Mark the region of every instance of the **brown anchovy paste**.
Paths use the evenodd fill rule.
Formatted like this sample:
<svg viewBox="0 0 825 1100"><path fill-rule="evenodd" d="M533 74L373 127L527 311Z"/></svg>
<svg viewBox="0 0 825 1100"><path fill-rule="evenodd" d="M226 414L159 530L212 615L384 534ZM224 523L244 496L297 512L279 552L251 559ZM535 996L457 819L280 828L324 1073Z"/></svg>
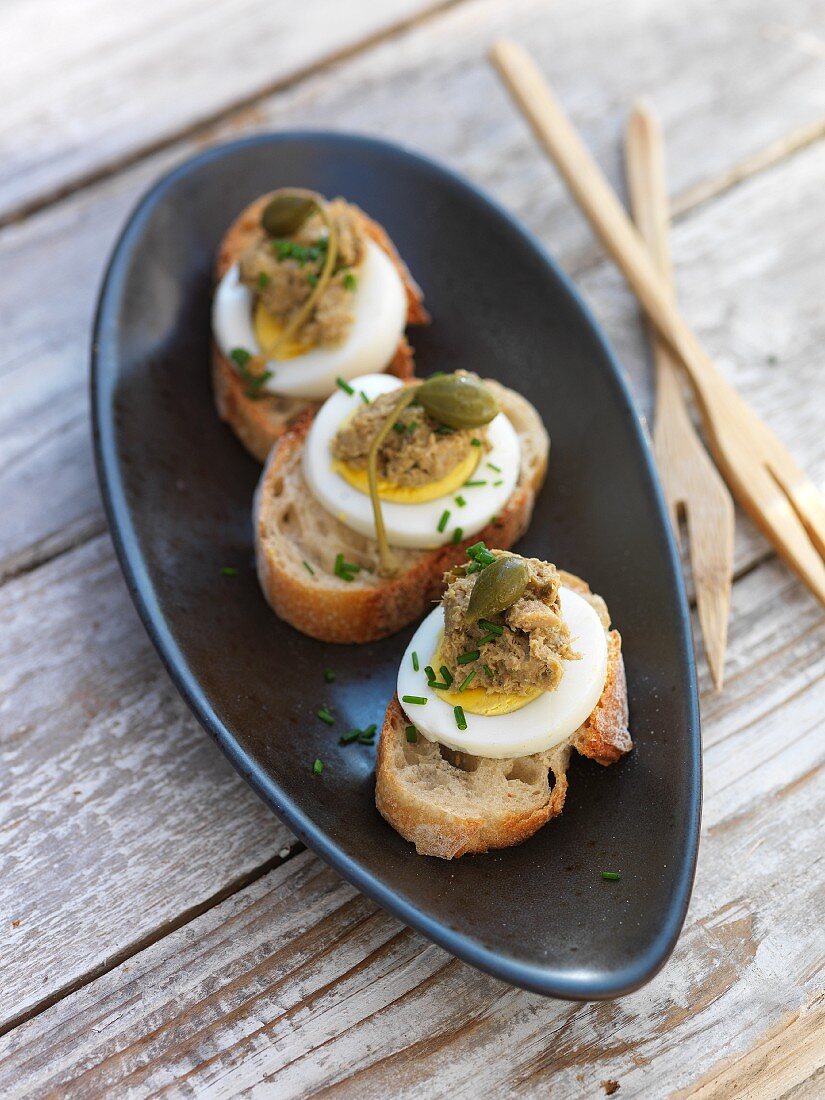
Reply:
<svg viewBox="0 0 825 1100"><path fill-rule="evenodd" d="M289 238L271 239L261 227L254 241L239 258L240 282L255 293L269 312L284 325L308 299L323 266L326 255L326 229L320 215L314 214ZM338 254L332 278L309 317L294 336L300 344L337 346L345 339L353 320L352 297L357 281L359 267L365 255L366 239L358 210L339 198L327 204L327 209L335 224L338 234Z"/></svg>
<svg viewBox="0 0 825 1100"><path fill-rule="evenodd" d="M441 657L457 684L462 682L471 670L477 670L471 686L518 695L526 694L537 687L549 692L558 687L564 672L563 661L581 659L571 646L569 629L561 616L559 593L560 579L555 566L537 559L524 558L528 573L527 586L523 595L508 609L489 621L504 627L503 633L479 646L480 640L489 633L482 623L468 623L465 612L478 574L455 577L449 572L444 579L449 582L443 599L445 628ZM473 662L459 663L460 656L478 650L480 656ZM492 672L491 679L483 669L484 664Z"/></svg>
<svg viewBox="0 0 825 1100"><path fill-rule="evenodd" d="M393 426L379 450L377 468L379 477L400 486L417 487L439 480L447 475L472 452L482 453L485 438L484 429L450 430L440 425L419 406L412 404L397 414ZM339 430L332 444L333 456L357 469L366 468L368 452L373 441L403 390L397 389L379 396L363 408ZM481 440L482 448L472 445L473 438Z"/></svg>

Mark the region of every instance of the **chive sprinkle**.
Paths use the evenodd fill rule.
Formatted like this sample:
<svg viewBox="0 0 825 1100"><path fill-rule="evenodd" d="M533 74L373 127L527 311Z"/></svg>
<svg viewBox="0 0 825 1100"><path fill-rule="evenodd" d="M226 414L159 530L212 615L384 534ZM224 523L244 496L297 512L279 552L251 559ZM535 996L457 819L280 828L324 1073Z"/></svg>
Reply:
<svg viewBox="0 0 825 1100"><path fill-rule="evenodd" d="M405 733L407 742L412 743L417 743L417 731L415 725L407 725L405 728Z"/></svg>
<svg viewBox="0 0 825 1100"><path fill-rule="evenodd" d="M231 350L230 357L240 369L246 366L252 357L250 352L243 348L238 347Z"/></svg>
<svg viewBox="0 0 825 1100"><path fill-rule="evenodd" d="M499 479L493 482L493 487L497 487L503 484L503 479Z"/></svg>
<svg viewBox="0 0 825 1100"><path fill-rule="evenodd" d="M452 542L455 546L461 542L463 535L463 529L460 527L458 527L453 530Z"/></svg>
<svg viewBox="0 0 825 1100"><path fill-rule="evenodd" d="M440 668L440 672L444 681L448 687L453 683L453 677L446 665L445 667L443 664Z"/></svg>
<svg viewBox="0 0 825 1100"><path fill-rule="evenodd" d="M469 575L481 570L482 566L477 562L473 560L466 568L466 575Z"/></svg>
<svg viewBox="0 0 825 1100"><path fill-rule="evenodd" d="M320 758L316 758L312 766L312 773L316 776L321 776L324 766L323 762Z"/></svg>
<svg viewBox="0 0 825 1100"><path fill-rule="evenodd" d="M466 718L464 714L463 707L457 704L454 708L454 714L457 727L460 730L466 730L467 726Z"/></svg>
<svg viewBox="0 0 825 1100"><path fill-rule="evenodd" d="M351 582L355 579L355 575L362 569L361 565L357 563L350 563L345 561L343 553L339 553L336 557L333 571L335 575L347 582Z"/></svg>
<svg viewBox="0 0 825 1100"><path fill-rule="evenodd" d="M317 712L317 717L328 725L333 725L335 722L335 717L331 712L327 704L324 704Z"/></svg>
<svg viewBox="0 0 825 1100"><path fill-rule="evenodd" d="M485 662L482 666L484 672L488 679L493 679L493 673L489 665L488 666Z"/></svg>
<svg viewBox="0 0 825 1100"><path fill-rule="evenodd" d="M306 276L307 282L314 288L318 283L318 275L313 272L309 272Z"/></svg>
<svg viewBox="0 0 825 1100"><path fill-rule="evenodd" d="M617 881L621 879L621 872L611 872L601 871L601 879L608 881Z"/></svg>
<svg viewBox="0 0 825 1100"><path fill-rule="evenodd" d="M340 377L336 377L336 383L343 391L349 395L354 394L355 390L347 381Z"/></svg>
<svg viewBox="0 0 825 1100"><path fill-rule="evenodd" d="M469 480L464 483L464 487L478 487L487 485L487 480Z"/></svg>
<svg viewBox="0 0 825 1100"><path fill-rule="evenodd" d="M428 682L432 683L436 681L437 678L433 668L428 664L424 669Z"/></svg>
<svg viewBox="0 0 825 1100"><path fill-rule="evenodd" d="M487 644L492 641L496 640L499 635L492 632L490 632L485 635L479 640L479 645L483 645Z"/></svg>
<svg viewBox="0 0 825 1100"><path fill-rule="evenodd" d="M471 445L477 447L481 447L482 443L481 439L476 438L472 438L470 442L471 442Z"/></svg>
<svg viewBox="0 0 825 1100"><path fill-rule="evenodd" d="M478 621L478 625L487 631L497 635L503 635L504 627L484 618L480 618Z"/></svg>
<svg viewBox="0 0 825 1100"><path fill-rule="evenodd" d="M502 473L502 468L493 463L488 461L486 462L486 466L498 473Z"/></svg>
<svg viewBox="0 0 825 1100"><path fill-rule="evenodd" d="M419 659L416 651L413 651L411 655L413 670L415 671L419 671Z"/></svg>
<svg viewBox="0 0 825 1100"><path fill-rule="evenodd" d="M376 723L372 723L360 732L368 736L374 736L377 728Z"/></svg>
<svg viewBox="0 0 825 1100"><path fill-rule="evenodd" d="M357 740L360 736L362 731L358 729L353 729L339 737L339 744L344 745L349 744Z"/></svg>
<svg viewBox="0 0 825 1100"><path fill-rule="evenodd" d="M357 279L350 271L343 277L343 288L349 291L354 291L357 286Z"/></svg>
<svg viewBox="0 0 825 1100"><path fill-rule="evenodd" d="M228 577L232 577L237 576L239 572L237 568L228 566L224 566L221 570L221 574Z"/></svg>
<svg viewBox="0 0 825 1100"><path fill-rule="evenodd" d="M330 669L326 669L324 672L324 678L325 682L330 683L335 681L336 675L334 671Z"/></svg>
<svg viewBox="0 0 825 1100"><path fill-rule="evenodd" d="M437 530L442 533L445 529L450 516L450 510L445 510L442 514L437 525Z"/></svg>
<svg viewBox="0 0 825 1100"><path fill-rule="evenodd" d="M424 697L420 696L402 695L402 701L410 704L419 705L425 705L428 700Z"/></svg>
<svg viewBox="0 0 825 1100"><path fill-rule="evenodd" d="M471 663L479 658L480 654L480 650L476 649L471 651L468 651L458 656L457 663L462 665Z"/></svg>
<svg viewBox="0 0 825 1100"><path fill-rule="evenodd" d="M362 389L360 392L360 397L364 404L370 404L370 399Z"/></svg>
<svg viewBox="0 0 825 1100"><path fill-rule="evenodd" d="M464 497L460 495L455 497L455 504L459 507L463 507L466 505L466 501Z"/></svg>
<svg viewBox="0 0 825 1100"><path fill-rule="evenodd" d="M271 281L271 276L265 272L260 272L258 276L257 282L260 289L264 289L268 286Z"/></svg>
<svg viewBox="0 0 825 1100"><path fill-rule="evenodd" d="M467 676L463 681L459 687L459 692L463 692L469 685L473 679L477 671L474 668Z"/></svg>
<svg viewBox="0 0 825 1100"><path fill-rule="evenodd" d="M306 560L303 560L302 563L304 567L310 574L314 576L316 571L312 568Z"/></svg>
<svg viewBox="0 0 825 1100"><path fill-rule="evenodd" d="M361 744L370 745L374 745L374 731L371 733L364 730L359 733L358 742Z"/></svg>

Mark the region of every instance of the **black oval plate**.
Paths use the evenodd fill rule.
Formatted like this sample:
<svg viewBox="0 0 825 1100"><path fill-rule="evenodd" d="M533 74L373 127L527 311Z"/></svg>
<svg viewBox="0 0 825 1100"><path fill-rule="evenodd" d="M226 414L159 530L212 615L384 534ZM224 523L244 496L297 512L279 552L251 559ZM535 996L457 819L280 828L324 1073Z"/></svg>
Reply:
<svg viewBox="0 0 825 1100"><path fill-rule="evenodd" d="M117 552L137 608L173 679L199 719L239 771L297 835L355 885L393 913L463 959L511 983L558 997L586 999L623 995L647 981L667 959L683 923L694 872L700 809L700 734L689 620L678 564L649 450L621 373L594 321L569 281L534 240L471 185L430 161L382 141L325 133L288 133L247 139L203 153L161 180L140 203L118 242L99 299L92 364L93 419L99 477ZM624 640L635 752L613 768L575 759L565 813L520 847L452 862L420 857L381 819L374 806L373 749L338 745L339 732L381 721L412 626L386 642L362 647L324 646L276 620L257 589L249 508L259 469L213 412L209 380L211 270L217 243L238 211L261 192L291 183L349 197L385 225L424 289L434 324L412 332L420 373L465 367L499 379L524 393L542 412L552 439L549 476L521 551L551 560L587 579L606 599ZM339 720L332 730L315 717L320 703L328 702ZM602 881L600 871L619 869L621 882ZM310 770L317 756L326 764L320 779ZM222 576L225 565L239 568L236 578ZM327 667L337 672L333 685L323 681Z"/></svg>

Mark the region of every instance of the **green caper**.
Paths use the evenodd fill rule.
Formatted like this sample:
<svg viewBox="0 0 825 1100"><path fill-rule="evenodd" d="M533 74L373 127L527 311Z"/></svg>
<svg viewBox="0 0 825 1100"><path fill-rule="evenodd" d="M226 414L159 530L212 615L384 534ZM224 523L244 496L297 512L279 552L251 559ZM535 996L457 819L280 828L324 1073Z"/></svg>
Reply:
<svg viewBox="0 0 825 1100"><path fill-rule="evenodd" d="M272 237L286 237L296 232L312 213L316 206L316 200L306 195L288 192L282 192L275 195L264 209L261 218L261 223L265 231Z"/></svg>
<svg viewBox="0 0 825 1100"><path fill-rule="evenodd" d="M523 594L526 588L528 577L527 567L523 559L513 556L505 556L498 559L480 571L471 592L466 615L467 621L476 622L482 618L488 619L512 606Z"/></svg>
<svg viewBox="0 0 825 1100"><path fill-rule="evenodd" d="M452 374L434 377L426 381L419 387L416 398L427 413L440 423L453 429L464 429L480 427L490 422L498 412L498 405L491 391L478 380L462 375Z"/></svg>

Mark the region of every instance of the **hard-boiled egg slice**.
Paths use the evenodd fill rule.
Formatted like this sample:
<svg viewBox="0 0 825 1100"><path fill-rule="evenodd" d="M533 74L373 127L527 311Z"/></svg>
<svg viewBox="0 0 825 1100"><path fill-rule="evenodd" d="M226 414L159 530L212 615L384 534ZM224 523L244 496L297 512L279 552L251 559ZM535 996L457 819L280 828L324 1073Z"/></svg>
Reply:
<svg viewBox="0 0 825 1100"><path fill-rule="evenodd" d="M515 758L545 751L564 741L576 731L593 711L603 692L607 671L607 641L601 621L589 603L570 589L562 587L560 593L562 615L570 629L572 645L581 656L580 660L565 662L564 674L558 687L553 692L543 692L525 704L520 696L509 696L514 709L492 715L471 713L471 692L441 692L429 687L424 669L438 651L444 631L443 607L439 606L423 621L410 642L399 669L397 689L402 708L421 734L454 750L489 758ZM458 729L454 707L456 699L463 707L467 729ZM417 655L418 671L414 671L412 653ZM495 701L502 707L504 698L499 692ZM424 698L424 705L404 700Z"/></svg>
<svg viewBox="0 0 825 1100"><path fill-rule="evenodd" d="M433 549L454 540L456 529L460 529L460 538L470 537L487 525L493 516L501 512L515 489L520 467L520 443L517 433L505 415L500 413L487 425L486 434L490 449L471 448L479 454L471 458L473 467L469 478L463 468L458 482L448 475L438 496L432 497L425 486L421 492L409 488L400 499L396 492L391 500L382 500L382 514L389 544L399 547ZM309 488L323 506L350 528L369 537L375 537L373 511L365 480L342 477L332 454L332 443L337 432L362 405L364 395L369 399L402 386L397 379L383 373L351 379L352 394L339 390L328 399L315 416L304 446L303 471Z"/></svg>
<svg viewBox="0 0 825 1100"><path fill-rule="evenodd" d="M384 251L371 241L367 241L364 258L358 270L356 288L352 293L353 320L343 344L332 347L319 346L303 351L298 347L289 348L287 357L268 362L272 375L261 388L266 392L313 400L324 399L334 390L336 377L348 379L364 373L383 370L393 358L406 325L407 305L405 290L397 270ZM213 332L220 351L228 359L234 349L241 348L255 355L262 351L257 338L254 314L255 295L239 281L238 266L233 266L220 281L214 297L212 311ZM264 323L259 316L258 329Z"/></svg>

